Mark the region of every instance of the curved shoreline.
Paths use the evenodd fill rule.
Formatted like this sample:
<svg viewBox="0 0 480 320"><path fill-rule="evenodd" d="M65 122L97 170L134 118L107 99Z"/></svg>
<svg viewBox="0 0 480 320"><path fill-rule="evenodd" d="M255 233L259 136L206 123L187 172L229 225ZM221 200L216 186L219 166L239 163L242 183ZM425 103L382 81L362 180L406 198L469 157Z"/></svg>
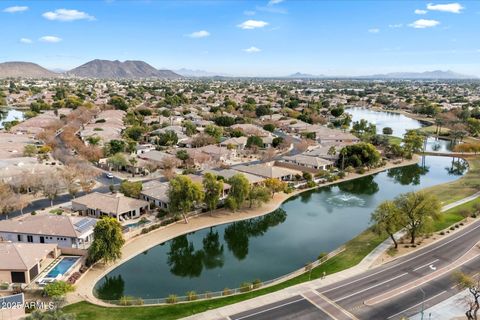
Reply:
<svg viewBox="0 0 480 320"><path fill-rule="evenodd" d="M410 160L405 160L400 163L389 162L383 167L370 170L364 174L360 174L352 173L343 179L326 183L316 187L298 190L289 194L282 193L276 194L272 200L260 208L244 209L238 211L234 213L224 209L216 210L212 215L208 214L198 215L190 218L187 225L182 220L175 223L155 230L150 233L134 236L127 241L122 249L122 258L113 264L108 266L101 264L97 264L89 269L82 277L77 285L77 291L69 296L69 302L73 303L82 300L86 300L98 305L111 306L94 296L93 291L96 284L107 274L124 263L132 259L141 253L176 237L203 229L207 228L254 218L266 215L277 209L287 200L307 191L352 180L382 172L389 169L417 164L419 160L420 156L416 156Z"/></svg>

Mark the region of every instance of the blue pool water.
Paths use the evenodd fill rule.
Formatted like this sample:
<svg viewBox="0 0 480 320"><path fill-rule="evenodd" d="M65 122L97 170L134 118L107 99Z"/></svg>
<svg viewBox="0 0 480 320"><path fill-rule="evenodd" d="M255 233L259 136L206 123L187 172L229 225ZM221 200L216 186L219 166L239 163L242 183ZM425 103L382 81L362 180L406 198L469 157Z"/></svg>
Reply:
<svg viewBox="0 0 480 320"><path fill-rule="evenodd" d="M47 278L55 278L59 275L62 275L66 273L76 262L79 258L80 257L64 257L61 261L50 270L46 277Z"/></svg>

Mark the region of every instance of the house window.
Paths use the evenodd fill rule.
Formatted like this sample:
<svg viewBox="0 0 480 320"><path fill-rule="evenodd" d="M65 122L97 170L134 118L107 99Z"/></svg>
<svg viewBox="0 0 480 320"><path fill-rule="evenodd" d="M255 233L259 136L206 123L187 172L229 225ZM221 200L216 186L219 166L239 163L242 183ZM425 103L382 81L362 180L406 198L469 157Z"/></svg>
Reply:
<svg viewBox="0 0 480 320"><path fill-rule="evenodd" d="M22 242L22 236L21 235L17 235L17 241Z"/></svg>
<svg viewBox="0 0 480 320"><path fill-rule="evenodd" d="M27 242L28 242L32 243L33 241L33 236L29 235L27 237Z"/></svg>

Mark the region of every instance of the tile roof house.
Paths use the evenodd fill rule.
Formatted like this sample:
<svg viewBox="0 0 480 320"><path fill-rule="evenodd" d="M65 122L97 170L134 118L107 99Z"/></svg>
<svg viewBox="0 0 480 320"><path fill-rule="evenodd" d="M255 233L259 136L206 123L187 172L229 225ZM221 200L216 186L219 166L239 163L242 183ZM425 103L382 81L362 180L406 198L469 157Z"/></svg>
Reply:
<svg viewBox="0 0 480 320"><path fill-rule="evenodd" d="M23 216L19 219L11 220L13 219L0 221L0 240L16 242L39 243L49 243L58 244L59 247L70 248L78 248L82 249L88 247L93 239L93 230L97 220L83 217L75 217L49 214L47 215Z"/></svg>
<svg viewBox="0 0 480 320"><path fill-rule="evenodd" d="M279 161L293 164L301 167L305 167L317 170L325 170L332 166L333 162L329 160L323 159L319 157L300 154L291 156L285 156Z"/></svg>
<svg viewBox="0 0 480 320"><path fill-rule="evenodd" d="M120 221L124 221L128 219L137 218L149 209L149 203L143 200L127 197L120 193L108 194L94 192L72 200L72 208L74 211L78 211L82 214L99 218L105 216L113 217Z"/></svg>
<svg viewBox="0 0 480 320"><path fill-rule="evenodd" d="M250 166L244 165L236 166L235 170L248 173L259 176L265 178L272 178L279 179L283 181L288 181L292 180L294 176L298 174L300 175L303 173L300 171L294 170L267 164L256 164L254 165L248 165Z"/></svg>
<svg viewBox="0 0 480 320"><path fill-rule="evenodd" d="M60 252L57 244L18 243L10 242L0 242L0 283L30 283L47 265L51 261L59 256Z"/></svg>

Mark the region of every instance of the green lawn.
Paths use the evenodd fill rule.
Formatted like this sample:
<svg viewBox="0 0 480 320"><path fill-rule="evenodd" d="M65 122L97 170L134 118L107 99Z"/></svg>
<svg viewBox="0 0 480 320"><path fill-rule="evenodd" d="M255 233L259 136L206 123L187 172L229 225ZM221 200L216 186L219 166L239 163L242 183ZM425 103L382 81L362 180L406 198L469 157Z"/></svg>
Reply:
<svg viewBox="0 0 480 320"><path fill-rule="evenodd" d="M117 307L107 308L98 306L85 302L76 303L65 307L64 311L68 313L75 313L78 320L94 319L99 320L115 320L158 319L165 320L182 318L190 315L217 308L273 292L309 280L309 274L303 274L280 284L244 294L183 304L145 307ZM344 251L321 265L313 269L311 273L311 280L321 277L324 271L328 274L336 273L358 264L365 256L387 238L383 236L379 236L370 231L366 230L348 242ZM457 181L425 189L443 200L443 204L450 203L475 193L480 185L480 158L469 159L470 168L469 173ZM444 212L434 226L435 231L442 230L463 219L460 214L461 210L474 208L475 204L480 203L480 199L476 199L467 203Z"/></svg>
<svg viewBox="0 0 480 320"><path fill-rule="evenodd" d="M480 189L480 157L472 157L466 158L469 164L469 168L468 172L464 176L459 179L452 182L439 185L424 189L426 192L431 193L438 197L443 205L451 203L471 195L479 191Z"/></svg>

